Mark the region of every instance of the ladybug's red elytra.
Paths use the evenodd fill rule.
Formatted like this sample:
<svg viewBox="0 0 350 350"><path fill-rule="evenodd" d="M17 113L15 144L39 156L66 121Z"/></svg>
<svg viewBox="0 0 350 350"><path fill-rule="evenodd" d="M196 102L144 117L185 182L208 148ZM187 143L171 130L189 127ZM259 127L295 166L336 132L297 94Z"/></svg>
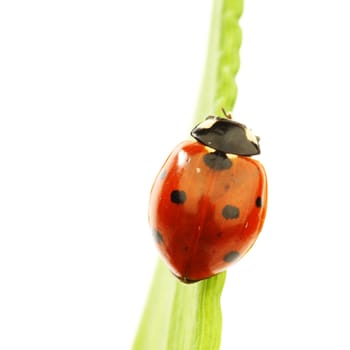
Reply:
<svg viewBox="0 0 350 350"><path fill-rule="evenodd" d="M191 135L195 140L182 142L171 152L156 178L151 190L149 208L149 222L159 251L173 274L185 283L200 281L225 270L229 265L238 260L252 247L262 228L266 214L267 202L267 181L264 168L259 162L251 157L260 153L259 140L246 126L232 120L226 114L226 118L210 116L191 130Z"/></svg>

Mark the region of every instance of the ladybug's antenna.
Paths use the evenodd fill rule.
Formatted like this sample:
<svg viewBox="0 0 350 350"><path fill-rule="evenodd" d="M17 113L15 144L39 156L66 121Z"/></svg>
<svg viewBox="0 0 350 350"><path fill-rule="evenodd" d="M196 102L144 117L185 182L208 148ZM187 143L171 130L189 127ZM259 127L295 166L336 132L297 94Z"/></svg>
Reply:
<svg viewBox="0 0 350 350"><path fill-rule="evenodd" d="M226 118L231 120L232 118L232 117L231 113L227 113L225 109L224 108L223 106L221 109L223 113Z"/></svg>

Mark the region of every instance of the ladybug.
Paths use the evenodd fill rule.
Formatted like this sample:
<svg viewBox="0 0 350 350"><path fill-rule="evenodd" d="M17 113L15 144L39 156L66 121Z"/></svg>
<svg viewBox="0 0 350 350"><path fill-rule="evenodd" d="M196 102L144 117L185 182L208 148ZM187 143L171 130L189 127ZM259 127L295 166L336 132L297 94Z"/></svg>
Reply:
<svg viewBox="0 0 350 350"><path fill-rule="evenodd" d="M184 141L175 147L163 165L151 189L149 208L149 221L157 247L172 273L184 283L196 282L210 277L223 271L231 264L241 258L254 244L263 226L267 205L267 178L262 164L250 157L260 153L259 139L244 125L232 120L229 114L224 117L210 116L191 130L191 135L195 140Z"/></svg>

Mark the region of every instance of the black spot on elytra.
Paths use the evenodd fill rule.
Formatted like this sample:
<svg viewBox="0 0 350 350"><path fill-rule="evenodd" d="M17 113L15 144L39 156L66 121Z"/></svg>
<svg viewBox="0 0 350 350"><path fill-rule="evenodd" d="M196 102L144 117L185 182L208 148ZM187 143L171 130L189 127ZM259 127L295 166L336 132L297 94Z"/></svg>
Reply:
<svg viewBox="0 0 350 350"><path fill-rule="evenodd" d="M262 206L262 199L260 196L256 198L256 207L261 208Z"/></svg>
<svg viewBox="0 0 350 350"><path fill-rule="evenodd" d="M171 202L175 203L176 204L183 204L186 200L187 197L185 192L180 190L173 190L170 195Z"/></svg>
<svg viewBox="0 0 350 350"><path fill-rule="evenodd" d="M159 244L163 243L163 238L161 234L158 230L154 229L151 231L153 232L153 236L156 242Z"/></svg>
<svg viewBox="0 0 350 350"><path fill-rule="evenodd" d="M208 153L204 155L203 160L206 165L213 170L226 170L232 167L232 161L227 157L225 153L217 151L209 153Z"/></svg>
<svg viewBox="0 0 350 350"><path fill-rule="evenodd" d="M236 207L231 205L226 205L222 210L222 214L224 218L228 220L230 219L234 219L238 218L240 213L239 208Z"/></svg>
<svg viewBox="0 0 350 350"><path fill-rule="evenodd" d="M228 263L232 262L238 258L240 254L238 253L240 252L234 251L230 251L230 252L226 254L223 258L224 261Z"/></svg>

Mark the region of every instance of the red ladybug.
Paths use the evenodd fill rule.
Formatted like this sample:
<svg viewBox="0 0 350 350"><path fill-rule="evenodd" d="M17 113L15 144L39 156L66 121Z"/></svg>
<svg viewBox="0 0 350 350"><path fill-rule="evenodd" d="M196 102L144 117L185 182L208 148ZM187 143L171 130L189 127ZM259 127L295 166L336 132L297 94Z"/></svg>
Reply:
<svg viewBox="0 0 350 350"><path fill-rule="evenodd" d="M174 275L184 282L189 283L205 279L225 270L227 266L238 260L251 248L263 226L267 205L267 181L263 166L257 161L249 157L260 153L259 140L243 125L228 118L210 116L192 130L191 135L197 140L181 142L171 153L156 178L151 191L149 209L149 222L156 242L162 256Z"/></svg>

